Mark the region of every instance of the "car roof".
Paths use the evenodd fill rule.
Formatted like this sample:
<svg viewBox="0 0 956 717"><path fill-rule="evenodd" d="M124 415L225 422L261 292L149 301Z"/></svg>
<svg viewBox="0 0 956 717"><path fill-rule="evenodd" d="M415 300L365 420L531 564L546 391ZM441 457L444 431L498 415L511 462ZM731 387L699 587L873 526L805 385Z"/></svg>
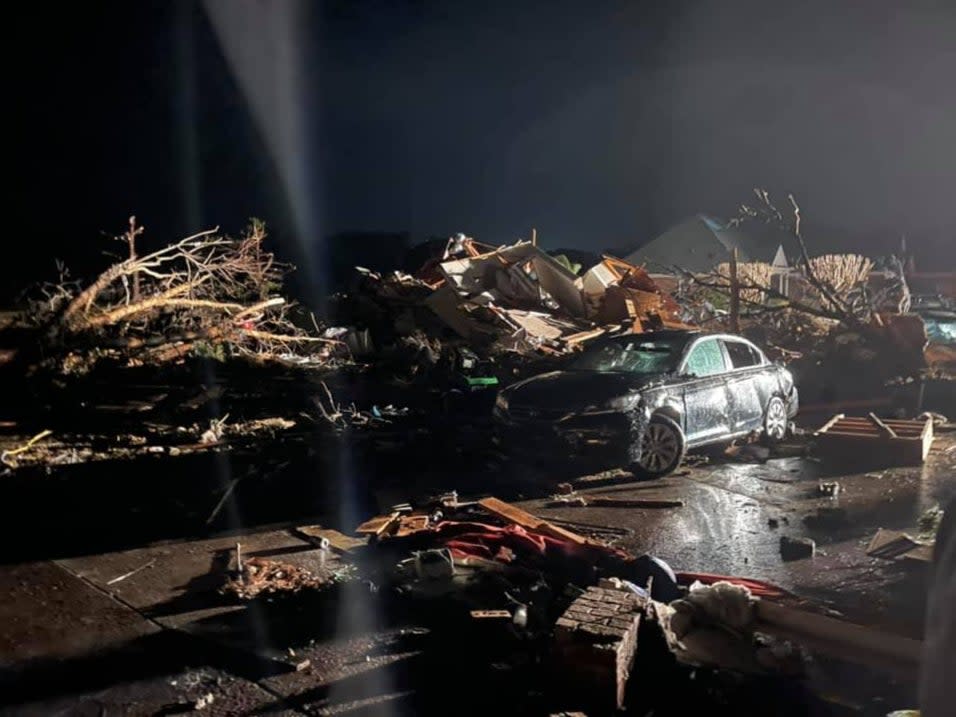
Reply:
<svg viewBox="0 0 956 717"><path fill-rule="evenodd" d="M621 335L618 337L632 337L637 336L645 338L668 338L689 337L704 334L700 329L662 329L651 331Z"/></svg>

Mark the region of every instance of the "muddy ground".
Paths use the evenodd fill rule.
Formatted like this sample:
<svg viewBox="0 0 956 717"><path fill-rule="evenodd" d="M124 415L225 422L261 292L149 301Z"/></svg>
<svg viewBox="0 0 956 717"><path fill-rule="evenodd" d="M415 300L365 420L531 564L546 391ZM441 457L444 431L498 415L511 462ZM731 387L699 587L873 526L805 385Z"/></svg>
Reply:
<svg viewBox="0 0 956 717"><path fill-rule="evenodd" d="M0 478L2 549L0 631L5 714L168 714L196 709L211 714L359 714L474 713L545 714L575 707L574 698L549 684L515 635L480 629L442 602L421 607L375 591L363 581L348 582L322 595L239 604L217 593L238 541L249 557L277 558L322 572L344 569L344 557L318 550L297 527L316 523L349 533L358 523L395 505L456 489L461 498L497 495L543 517L599 537L636 554L653 554L679 570L752 577L772 581L825 611L911 637L921 636L927 566L866 557L865 546L879 527L918 533L923 512L956 496L956 433L941 431L925 464L918 467L867 466L860 455L841 465L815 455L811 441L798 440L764 463L731 461L719 451L692 455L680 472L661 480L641 483L622 470L600 470L546 457L538 464L519 463L493 450L487 417L493 394L456 395L451 401L442 385L376 382L359 375L249 377L202 362L163 377L130 374L10 388L0 448L9 452ZM913 684L821 658L813 663L805 680L745 679L719 672L665 668L650 644L640 651L629 703L632 714L677 714L720 706L766 714L879 714L915 705ZM681 500L682 507L646 509L556 506L552 495L563 481L585 496ZM781 535L815 539L815 557L784 562L778 545ZM326 384L346 416L331 425L313 399L325 395ZM798 415L798 425L810 431L823 423L826 412ZM820 481L839 482L837 498L819 495ZM52 432L21 453L10 454L44 429Z"/></svg>

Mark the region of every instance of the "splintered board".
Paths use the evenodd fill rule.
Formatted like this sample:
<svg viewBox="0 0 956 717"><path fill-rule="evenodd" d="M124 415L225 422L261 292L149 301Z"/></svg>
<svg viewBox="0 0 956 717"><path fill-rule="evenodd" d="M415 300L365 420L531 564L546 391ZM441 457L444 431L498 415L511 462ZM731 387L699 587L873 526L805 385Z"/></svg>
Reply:
<svg viewBox="0 0 956 717"><path fill-rule="evenodd" d="M838 413L814 433L823 452L846 455L856 455L870 459L879 459L895 465L914 465L923 463L928 455L934 436L932 419L923 420L884 419L873 416L848 417Z"/></svg>

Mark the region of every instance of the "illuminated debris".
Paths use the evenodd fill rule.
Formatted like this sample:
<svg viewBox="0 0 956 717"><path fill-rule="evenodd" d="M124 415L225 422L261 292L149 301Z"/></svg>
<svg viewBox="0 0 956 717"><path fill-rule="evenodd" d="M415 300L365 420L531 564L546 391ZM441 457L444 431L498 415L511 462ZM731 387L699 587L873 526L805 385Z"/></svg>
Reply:
<svg viewBox="0 0 956 717"><path fill-rule="evenodd" d="M883 419L871 413L865 417L853 417L837 414L816 431L817 446L821 453L836 457L864 455L871 461L892 465L917 465L925 461L934 440L934 421L929 417L919 420L905 420Z"/></svg>
<svg viewBox="0 0 956 717"><path fill-rule="evenodd" d="M241 569L234 575L230 576L221 589L222 593L236 597L242 600L251 600L262 594L294 594L303 591L320 591L328 589L344 577L340 575L329 578L320 577L308 570L288 563L258 558L250 558L243 561Z"/></svg>
<svg viewBox="0 0 956 717"><path fill-rule="evenodd" d="M835 481L823 481L818 484L818 493L822 496L834 498L838 497L841 489L840 483Z"/></svg>
<svg viewBox="0 0 956 717"><path fill-rule="evenodd" d="M559 355L570 352L590 341L613 332L634 332L680 326L678 305L642 268L609 256L579 277L570 265L551 256L532 242L522 241L501 247L486 246L462 235L450 240L443 256L434 259L413 276L399 272L380 274L359 267L360 282L353 300L362 313L370 316L372 300L377 324L386 318L400 336L407 336L418 330L432 336L449 328L471 345L490 352L505 351L532 357Z"/></svg>
<svg viewBox="0 0 956 717"><path fill-rule="evenodd" d="M928 563L932 561L934 542L924 542L918 541L901 531L888 530L881 528L870 541L866 551L868 556L890 560L903 559Z"/></svg>

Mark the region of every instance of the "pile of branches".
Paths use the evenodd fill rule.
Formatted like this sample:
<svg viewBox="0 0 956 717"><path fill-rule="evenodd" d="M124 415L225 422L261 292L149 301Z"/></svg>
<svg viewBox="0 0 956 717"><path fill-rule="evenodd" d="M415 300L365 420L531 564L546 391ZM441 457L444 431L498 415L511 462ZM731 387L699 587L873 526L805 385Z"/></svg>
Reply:
<svg viewBox="0 0 956 717"><path fill-rule="evenodd" d="M291 266L277 261L273 254L264 249L265 226L254 220L239 239L230 238L213 229L199 233L140 257L136 244L144 229L131 216L128 230L118 238L128 246L128 258L110 266L86 286L64 281L42 288L42 298L33 302L33 316L45 329L45 348L68 370L87 368L104 356L121 357L131 365L176 361L193 352L223 359L233 356L298 363L323 363L341 348L340 342L315 335L295 325L289 318L290 303L278 293Z"/></svg>
<svg viewBox="0 0 956 717"><path fill-rule="evenodd" d="M797 265L806 281L806 287L796 299L773 287L771 283L771 267L767 264L739 263L737 282L741 307L752 315L785 311L794 311L820 319L833 321L853 330L861 330L871 322L874 314L893 297L895 306L900 312L908 311L909 295L901 264L897 259L894 279L876 296L868 292L867 279L874 265L869 259L856 255L827 255L810 258L801 230L801 209L792 195L788 196L793 213L787 217L772 202L766 190L754 189L758 202L753 205L743 204L729 226L736 227L753 220L778 227L791 236L796 245ZM708 274L696 274L676 266L677 272L696 286L714 291L723 296L729 295L732 287L729 264L724 263Z"/></svg>

